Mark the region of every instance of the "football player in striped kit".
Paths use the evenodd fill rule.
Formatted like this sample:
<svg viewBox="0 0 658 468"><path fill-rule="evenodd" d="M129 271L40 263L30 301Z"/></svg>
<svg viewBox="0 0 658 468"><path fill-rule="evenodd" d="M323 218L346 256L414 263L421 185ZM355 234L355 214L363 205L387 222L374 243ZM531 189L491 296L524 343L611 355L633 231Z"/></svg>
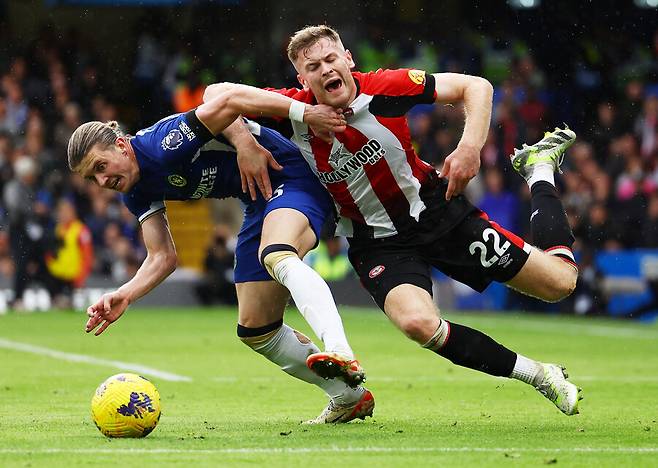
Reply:
<svg viewBox="0 0 658 468"><path fill-rule="evenodd" d="M374 401L372 394L359 384L364 380L364 371L355 359L345 336L341 320L327 284L300 259L317 244L320 230L327 216L333 216L332 200L304 161L295 145L275 131L246 120L244 126L232 124L241 112L270 109L274 115L289 115L290 99L263 91L257 108L241 106L239 100L213 99L186 113L171 115L132 136L124 134L115 122L88 122L77 128L68 142L69 168L101 187L121 192L124 203L139 220L148 255L133 278L115 291L106 294L88 308L86 331L99 335L123 314L130 304L149 292L176 268L176 253L166 217L164 200L237 197L245 203L245 218L237 240L235 278L239 306L238 335L243 342L291 375L321 388L330 398L329 405L311 423L342 423L373 415ZM267 196L258 198L252 188L253 200L243 191L234 144L247 139L247 151L266 153L277 157L284 167L271 163L276 169L270 176L276 187L272 193L270 184L258 186ZM307 367L307 358L321 352L310 339L283 323L283 314L289 295L289 290L302 314L326 348L322 361L333 374L321 378ZM344 119L330 107L310 107L298 117L329 129L343 129Z"/></svg>
<svg viewBox="0 0 658 468"><path fill-rule="evenodd" d="M363 73L352 71L355 65L349 50L345 49L337 32L325 25L307 27L294 34L288 46L288 57L296 68L302 88L272 90L300 101L299 112L305 108L301 104L325 104L343 112L347 125L344 131L332 132L318 129L296 117L295 105L290 108L293 138L312 169L331 193L339 214L337 233L348 237L350 260L373 299L397 327L412 340L459 365L494 375L508 377L529 383L567 415L577 414L582 390L567 380L567 372L561 366L539 362L511 351L480 331L443 319L432 300L431 266L481 292L494 280L517 290L549 302L560 301L574 290L578 272L571 249L573 237L554 183L554 172L558 170L565 150L572 144L576 136L570 129L556 130L537 143L519 150L511 157L514 168L528 181L532 196L532 231L534 247L488 218L460 193L479 170L481 149L489 129L493 88L484 78L452 73L428 74L421 70L403 69ZM415 104L463 102L466 116L462 138L454 151L446 157L441 173L419 159L414 151L405 114ZM225 92L238 92L241 85L217 84L206 91L208 97ZM246 165L242 176L252 179ZM257 154L249 164L256 166ZM315 364L323 357L315 356Z"/></svg>

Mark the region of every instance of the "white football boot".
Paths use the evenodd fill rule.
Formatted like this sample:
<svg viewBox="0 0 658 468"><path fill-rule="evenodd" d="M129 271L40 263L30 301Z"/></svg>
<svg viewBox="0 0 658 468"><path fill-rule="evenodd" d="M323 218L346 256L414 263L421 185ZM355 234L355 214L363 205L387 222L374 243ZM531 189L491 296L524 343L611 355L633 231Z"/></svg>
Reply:
<svg viewBox="0 0 658 468"><path fill-rule="evenodd" d="M541 363L544 373L542 380L535 388L543 395L552 402L566 415L573 415L579 413L579 401L583 399L582 393L582 389L567 380L568 375L564 367L553 364L549 364Z"/></svg>
<svg viewBox="0 0 658 468"><path fill-rule="evenodd" d="M527 180L530 178L535 167L540 164L548 164L553 167L555 172L561 172L560 167L563 161L565 151L575 142L576 136L575 132L565 125L564 129L557 128L552 132L546 132L544 138L535 144L530 145L524 144L521 149L515 149L514 154L510 155L511 164L516 171Z"/></svg>
<svg viewBox="0 0 658 468"><path fill-rule="evenodd" d="M372 394L369 390L365 389L364 393L358 401L350 405L339 405L335 403L333 399L329 401L328 405L319 416L311 420L304 422L304 424L331 424L346 423L355 419L360 419L365 420L366 417L371 417L373 413L375 402Z"/></svg>

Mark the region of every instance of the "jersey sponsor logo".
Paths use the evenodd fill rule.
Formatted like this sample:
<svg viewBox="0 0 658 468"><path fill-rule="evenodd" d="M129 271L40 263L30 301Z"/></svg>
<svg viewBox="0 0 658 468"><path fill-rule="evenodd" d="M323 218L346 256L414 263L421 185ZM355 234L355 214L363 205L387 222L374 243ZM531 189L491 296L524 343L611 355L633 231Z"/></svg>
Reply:
<svg viewBox="0 0 658 468"><path fill-rule="evenodd" d="M176 129L172 129L163 139L161 143L163 150L174 150L181 146L183 142L183 135L180 130Z"/></svg>
<svg viewBox="0 0 658 468"><path fill-rule="evenodd" d="M188 141L192 141L196 136L194 132L192 130L184 121L181 121L179 125L180 130L181 130L188 140Z"/></svg>
<svg viewBox="0 0 658 468"><path fill-rule="evenodd" d="M425 71L414 69L408 71L408 75L411 81L417 85L421 85L425 83Z"/></svg>
<svg viewBox="0 0 658 468"><path fill-rule="evenodd" d="M199 184L195 191L190 198L193 199L199 199L203 197L206 197L212 192L217 175L218 171L217 165L212 167L203 169L202 172L202 176L199 182Z"/></svg>
<svg viewBox="0 0 658 468"><path fill-rule="evenodd" d="M373 279L378 276L385 270L385 266L383 265L378 265L371 269L368 275L370 277L369 278Z"/></svg>
<svg viewBox="0 0 658 468"><path fill-rule="evenodd" d="M170 184L177 187L181 187L186 186L187 182L185 178L177 174L171 174L173 175L169 175L167 179Z"/></svg>
<svg viewBox="0 0 658 468"><path fill-rule="evenodd" d="M336 170L329 172L319 172L318 176L321 182L328 184L336 183L344 181L366 164L374 165L386 154L386 150L382 146L377 140L371 139L354 154L346 158L340 156L350 155L350 153L344 153L342 145L338 150L333 152L329 157L329 164Z"/></svg>

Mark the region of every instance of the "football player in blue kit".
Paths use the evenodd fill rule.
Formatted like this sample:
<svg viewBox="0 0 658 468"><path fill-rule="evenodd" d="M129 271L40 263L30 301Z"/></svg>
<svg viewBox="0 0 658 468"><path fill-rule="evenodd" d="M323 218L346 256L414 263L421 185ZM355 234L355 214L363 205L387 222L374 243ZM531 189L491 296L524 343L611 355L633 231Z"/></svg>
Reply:
<svg viewBox="0 0 658 468"><path fill-rule="evenodd" d="M169 116L131 136L123 133L116 122L88 122L78 127L69 140L68 160L71 170L104 188L121 192L124 203L140 222L147 253L146 258L133 278L116 290L106 294L88 308L87 332L94 330L97 336L121 316L130 304L151 290L176 269L176 253L166 217L164 200L237 197L245 203L243 226L239 234L236 252L235 281L239 304L238 335L243 342L293 376L322 388L330 398L328 406L311 423L341 423L373 415L374 401L372 394L359 384L364 380L364 372L356 360L344 334L341 320L327 284L300 259L317 244L319 233L326 218L334 214L331 198L313 174L294 144L278 133L254 122L237 119L242 114L296 118L325 131L340 131L346 124L342 115L326 106L301 106L288 98L263 91L263 97L256 108L240 100L239 93L215 98L188 112ZM267 155L274 169L268 175L273 185L258 184L268 196L266 200L250 185L248 196L238 168L235 146L250 141L250 150ZM283 314L289 295L289 291L302 315L325 345L324 354L307 337L283 323ZM314 355L323 355L321 372L310 370L306 360Z"/></svg>

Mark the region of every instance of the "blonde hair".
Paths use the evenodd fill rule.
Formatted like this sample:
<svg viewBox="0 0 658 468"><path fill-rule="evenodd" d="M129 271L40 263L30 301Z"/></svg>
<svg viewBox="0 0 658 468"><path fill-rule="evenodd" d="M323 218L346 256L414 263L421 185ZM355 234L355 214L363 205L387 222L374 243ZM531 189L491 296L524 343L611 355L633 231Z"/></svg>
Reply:
<svg viewBox="0 0 658 468"><path fill-rule="evenodd" d="M74 131L69 140L67 149L68 163L71 170L76 171L90 151L96 144L101 145L101 149L106 149L115 144L117 138L124 136L124 134L116 121L103 122L97 121L91 121L81 125Z"/></svg>
<svg viewBox="0 0 658 468"><path fill-rule="evenodd" d="M287 52L289 60L294 63L301 51L311 46L320 40L325 38L342 45L340 37L338 33L328 25L318 25L314 26L307 26L297 32L291 37L287 48Z"/></svg>

